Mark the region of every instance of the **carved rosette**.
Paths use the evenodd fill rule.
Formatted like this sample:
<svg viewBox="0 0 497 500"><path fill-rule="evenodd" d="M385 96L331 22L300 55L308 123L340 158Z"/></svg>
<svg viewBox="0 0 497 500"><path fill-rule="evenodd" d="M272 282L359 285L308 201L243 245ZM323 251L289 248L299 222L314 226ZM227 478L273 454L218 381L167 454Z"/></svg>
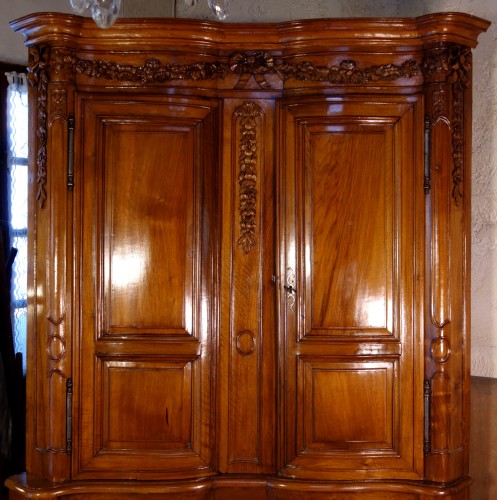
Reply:
<svg viewBox="0 0 497 500"><path fill-rule="evenodd" d="M61 116L65 117L67 113L67 97L65 89L56 89L51 91L50 95L51 111L51 118Z"/></svg>
<svg viewBox="0 0 497 500"><path fill-rule="evenodd" d="M255 237L257 206L257 154L258 150L257 139L257 121L263 114L261 108L255 102L246 102L235 110L234 116L239 120L240 127L239 162L239 173L238 177L239 187L239 199L240 229L241 235L237 243L242 247L245 253L249 253L255 245Z"/></svg>
<svg viewBox="0 0 497 500"><path fill-rule="evenodd" d="M47 108L48 98L47 94L48 86L48 69L50 62L50 47L41 48L38 46L34 46L29 50L28 79L29 84L37 89L37 98L36 111L37 119L36 136L37 150L36 154L37 176L37 199L41 208L44 207L47 196L46 188L47 178Z"/></svg>

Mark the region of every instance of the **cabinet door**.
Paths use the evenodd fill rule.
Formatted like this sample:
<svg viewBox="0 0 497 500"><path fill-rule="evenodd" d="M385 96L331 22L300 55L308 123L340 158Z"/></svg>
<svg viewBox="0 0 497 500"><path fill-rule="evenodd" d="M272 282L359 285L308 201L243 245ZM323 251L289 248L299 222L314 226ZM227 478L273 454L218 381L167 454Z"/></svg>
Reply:
<svg viewBox="0 0 497 500"><path fill-rule="evenodd" d="M283 103L279 112L280 136L279 180L281 261L281 327L280 341L282 346L281 437L282 473L291 477L329 479L419 478L422 474L423 417L422 406L422 295L421 280L423 273L423 127L420 102L415 98L388 99L375 96L362 102L358 97L339 98L318 102L302 100Z"/></svg>
<svg viewBox="0 0 497 500"><path fill-rule="evenodd" d="M83 187L77 192L75 214L78 222L76 286L79 299L78 341L80 352L75 378L75 476L89 478L192 477L212 474L213 383L214 347L216 340L216 234L218 222L216 170L217 120L216 103L202 100L156 97L149 100L126 96L79 97L77 109L82 140L75 145L81 166L76 184Z"/></svg>

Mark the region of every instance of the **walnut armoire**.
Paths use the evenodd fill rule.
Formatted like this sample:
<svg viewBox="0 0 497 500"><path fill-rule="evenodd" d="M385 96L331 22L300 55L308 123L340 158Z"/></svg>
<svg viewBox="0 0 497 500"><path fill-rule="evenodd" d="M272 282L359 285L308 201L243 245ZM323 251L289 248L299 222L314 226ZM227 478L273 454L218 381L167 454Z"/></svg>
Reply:
<svg viewBox="0 0 497 500"><path fill-rule="evenodd" d="M199 499L310 499L314 500L469 499L468 455L469 397L471 139L471 51L488 22L462 13L433 14L413 19L326 19L267 24L231 24L179 19L120 20L109 30L98 29L91 19L43 12L11 22L14 29L24 34L29 48L30 118L27 473L7 480L11 497L78 500Z"/></svg>

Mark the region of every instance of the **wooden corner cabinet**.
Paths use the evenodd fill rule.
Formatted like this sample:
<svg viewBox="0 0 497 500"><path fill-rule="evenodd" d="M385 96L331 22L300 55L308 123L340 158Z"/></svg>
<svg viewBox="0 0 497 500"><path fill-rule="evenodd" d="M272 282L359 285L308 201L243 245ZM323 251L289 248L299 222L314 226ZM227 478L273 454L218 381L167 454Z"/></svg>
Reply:
<svg viewBox="0 0 497 500"><path fill-rule="evenodd" d="M471 140L471 50L490 23L462 13L434 14L417 18L308 20L273 24L229 24L179 19L120 20L108 31L81 17L43 12L11 22L14 29L24 34L29 48L30 114L27 473L8 479L11 499L123 500L155 499L222 500L303 499L318 500L469 499L468 455L469 399Z"/></svg>

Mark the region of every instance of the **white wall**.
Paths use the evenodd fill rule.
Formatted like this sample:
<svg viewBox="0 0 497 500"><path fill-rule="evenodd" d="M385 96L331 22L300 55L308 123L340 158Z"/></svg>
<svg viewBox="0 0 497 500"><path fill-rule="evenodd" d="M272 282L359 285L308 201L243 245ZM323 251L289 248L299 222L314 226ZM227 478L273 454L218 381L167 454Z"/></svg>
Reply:
<svg viewBox="0 0 497 500"><path fill-rule="evenodd" d="M497 256L497 0L491 0L313 0L300 0L294 3L287 0L233 0L229 21L278 21L311 17L378 16L415 16L437 11L462 11L485 18L493 22L488 32L479 37L480 44L474 53L473 64L474 68L473 183L473 249L472 284L472 375L497 378ZM14 33L8 28L7 21L35 11L50 10L68 12L68 0L3 0L0 26L0 60L26 63L27 56L22 44L22 37ZM170 16L175 0L124 0L124 16ZM206 6L206 0L200 0L197 5L190 7L182 0L176 0L176 16L214 19Z"/></svg>
<svg viewBox="0 0 497 500"><path fill-rule="evenodd" d="M235 22L247 21L251 22L270 21L281 21L305 18L344 17L363 16L397 16L400 6L400 0L299 0L295 1L285 0L233 0L230 9L229 20ZM214 19L207 5L207 0L198 0L197 4L190 8L184 0L177 0L176 7L178 17L191 17L209 19Z"/></svg>

